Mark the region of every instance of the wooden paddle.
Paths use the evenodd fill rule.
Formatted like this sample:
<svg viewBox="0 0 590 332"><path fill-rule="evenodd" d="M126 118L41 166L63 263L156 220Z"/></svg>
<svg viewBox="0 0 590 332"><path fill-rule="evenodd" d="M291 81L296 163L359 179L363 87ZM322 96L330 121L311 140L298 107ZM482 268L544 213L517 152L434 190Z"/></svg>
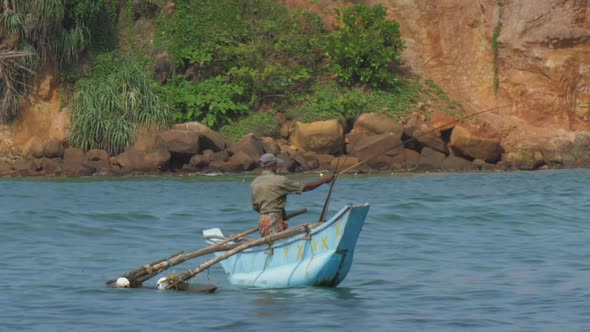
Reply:
<svg viewBox="0 0 590 332"><path fill-rule="evenodd" d="M220 251L226 251L237 247L242 243L237 243L227 244L230 242L234 242L248 235L258 231L259 227L255 227L225 239L219 242L188 254L184 254L182 250L171 255L167 258L163 258L151 263L144 265L133 271L126 273L121 276L128 279L131 288L136 288L141 287L143 282L174 266L182 263L188 260L208 254ZM302 209L286 215L287 220L307 212L307 209ZM107 286L113 284L119 277L106 281Z"/></svg>

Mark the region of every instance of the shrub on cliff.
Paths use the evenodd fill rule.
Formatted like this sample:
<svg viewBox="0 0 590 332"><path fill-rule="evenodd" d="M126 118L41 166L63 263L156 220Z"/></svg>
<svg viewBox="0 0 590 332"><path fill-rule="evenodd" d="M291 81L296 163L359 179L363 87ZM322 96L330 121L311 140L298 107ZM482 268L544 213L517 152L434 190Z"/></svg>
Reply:
<svg viewBox="0 0 590 332"><path fill-rule="evenodd" d="M328 54L331 60L330 68L340 82L348 85L359 84L369 84L374 87L392 86L396 81L396 77L390 67L394 61L399 60L401 53L405 47L397 22L386 19L386 9L381 4L370 8L360 2L352 8L337 9L339 26L330 36L328 47Z"/></svg>
<svg viewBox="0 0 590 332"><path fill-rule="evenodd" d="M124 150L133 141L136 124L144 124L165 125L170 123L171 115L169 107L158 96L155 92L156 84L134 60L111 53L107 53L97 59L94 67L97 72L94 76L79 81L76 86L72 101L73 114L70 141L73 146L86 150L94 148L103 149L112 154L116 154Z"/></svg>

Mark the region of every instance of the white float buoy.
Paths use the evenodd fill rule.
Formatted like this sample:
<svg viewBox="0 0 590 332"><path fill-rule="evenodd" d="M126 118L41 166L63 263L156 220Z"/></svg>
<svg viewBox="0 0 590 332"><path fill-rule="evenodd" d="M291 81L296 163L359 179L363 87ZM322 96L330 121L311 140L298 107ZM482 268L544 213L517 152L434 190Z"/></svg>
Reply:
<svg viewBox="0 0 590 332"><path fill-rule="evenodd" d="M123 277L121 277L116 280L115 288L128 288L130 287L130 283L128 279Z"/></svg>
<svg viewBox="0 0 590 332"><path fill-rule="evenodd" d="M166 277L161 277L157 282L157 288L160 289L166 289L166 288L169 284Z"/></svg>

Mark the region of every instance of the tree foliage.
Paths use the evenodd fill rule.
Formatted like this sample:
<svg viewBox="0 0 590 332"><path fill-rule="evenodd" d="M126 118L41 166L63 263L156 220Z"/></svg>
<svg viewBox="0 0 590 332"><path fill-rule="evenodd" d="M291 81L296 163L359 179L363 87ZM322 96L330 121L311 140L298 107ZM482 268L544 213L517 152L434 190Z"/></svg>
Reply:
<svg viewBox="0 0 590 332"><path fill-rule="evenodd" d="M395 61L399 60L401 52L406 48L399 29L399 25L396 21L386 19L387 10L381 5L377 5L371 8L359 2L352 8L337 9L339 28L333 31L330 37L328 52L330 59L330 68L340 82L348 85L359 84L369 84L374 87L385 87L395 85L396 77L390 67Z"/></svg>

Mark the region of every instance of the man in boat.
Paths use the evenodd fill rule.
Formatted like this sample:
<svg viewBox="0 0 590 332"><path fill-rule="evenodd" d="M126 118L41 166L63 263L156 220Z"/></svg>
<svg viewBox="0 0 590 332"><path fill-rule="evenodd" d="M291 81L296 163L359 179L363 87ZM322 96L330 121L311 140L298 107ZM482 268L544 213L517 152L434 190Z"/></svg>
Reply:
<svg viewBox="0 0 590 332"><path fill-rule="evenodd" d="M271 153L266 153L260 157L259 163L263 170L261 174L251 184L252 202L254 210L260 213L259 225L259 229L261 236L267 236L284 230L288 228L288 224L286 219L285 208L287 201L287 195L291 193L300 193L312 190L324 184L332 181L335 176L327 176L316 181L304 184L291 180L284 176L277 174L278 163L283 161Z"/></svg>

